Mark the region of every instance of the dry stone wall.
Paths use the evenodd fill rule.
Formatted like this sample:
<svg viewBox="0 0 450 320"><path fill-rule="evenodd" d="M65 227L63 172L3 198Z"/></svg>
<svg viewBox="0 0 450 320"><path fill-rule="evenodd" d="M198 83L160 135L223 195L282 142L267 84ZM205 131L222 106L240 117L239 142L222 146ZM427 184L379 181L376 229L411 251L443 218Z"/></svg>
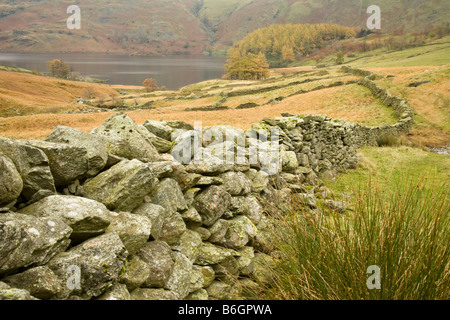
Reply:
<svg viewBox="0 0 450 320"><path fill-rule="evenodd" d="M345 66L342 69L346 72L365 77L358 83L361 85L369 89L375 97L379 98L385 105L391 107L395 112L399 119L394 125L385 125L372 127L357 125L354 128L356 138L355 140L356 146L360 147L366 145L378 146L377 139L383 136L399 136L408 133L411 129L414 122L413 117L414 112L412 108L408 106L407 101L401 98L393 96L385 89L378 86L374 81L376 77L374 73L370 71L357 69Z"/></svg>
<svg viewBox="0 0 450 320"><path fill-rule="evenodd" d="M303 116L287 114L275 119L265 119L245 132L229 126L198 128L181 121L148 121L139 126L126 114L116 114L106 120L104 124L88 133L59 125L44 141L22 141L0 138L0 299L133 299L140 300L151 299L239 299L243 283L255 285L254 280L270 282L271 274L266 266L274 263L270 241L270 228L274 223L266 211L266 204L271 203L281 211L289 209L286 200L292 192L299 194L308 208L316 209L315 192L319 191L320 179L327 179L356 166L358 160L356 149L364 143L372 144L372 136L384 129L372 129L318 115ZM404 102L391 98L365 78L362 83L397 108L401 118L399 125L386 127L386 131L398 134L408 129L409 122Z"/></svg>

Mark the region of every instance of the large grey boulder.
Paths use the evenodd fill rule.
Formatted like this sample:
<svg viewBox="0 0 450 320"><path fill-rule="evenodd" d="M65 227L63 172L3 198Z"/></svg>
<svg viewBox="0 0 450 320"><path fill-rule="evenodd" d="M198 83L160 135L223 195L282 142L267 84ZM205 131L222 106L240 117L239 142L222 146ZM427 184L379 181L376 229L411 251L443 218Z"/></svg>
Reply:
<svg viewBox="0 0 450 320"><path fill-rule="evenodd" d="M89 171L88 157L86 148L62 143L56 143L44 141L28 141L27 143L32 146L41 149L46 155L48 157L50 169L56 186L67 186L69 185L79 178L83 177Z"/></svg>
<svg viewBox="0 0 450 320"><path fill-rule="evenodd" d="M203 288L205 288L209 286L214 280L216 276L213 267L209 266L205 266L193 265L192 267L190 292L194 292Z"/></svg>
<svg viewBox="0 0 450 320"><path fill-rule="evenodd" d="M230 171L232 172L227 172L220 175L220 178L223 179L223 184L220 186L223 188L229 193L233 196L246 195L250 193L252 189L252 182L248 176L241 172L236 172Z"/></svg>
<svg viewBox="0 0 450 320"><path fill-rule="evenodd" d="M241 292L238 286L236 285L232 285L221 281L215 280L211 285L206 288L206 290L209 296L210 297L216 300L241 300L240 295L241 297Z"/></svg>
<svg viewBox="0 0 450 320"><path fill-rule="evenodd" d="M111 223L106 230L107 233L112 232L118 234L122 242L129 253L129 254L133 254L140 250L144 246L148 240L150 236L151 230L151 221L147 217L124 212L118 213L112 213Z"/></svg>
<svg viewBox="0 0 450 320"><path fill-rule="evenodd" d="M19 197L22 192L23 188L23 182L21 177L19 173L13 163L9 159L5 157L0 154L0 206L3 205L9 204L14 201Z"/></svg>
<svg viewBox="0 0 450 320"><path fill-rule="evenodd" d="M199 253L195 264L202 266L208 266L218 264L225 260L227 257L234 256L239 256L239 253L234 250L221 247L215 245L208 242L204 242L199 248Z"/></svg>
<svg viewBox="0 0 450 320"><path fill-rule="evenodd" d="M130 292L142 286L149 277L152 271L149 265L138 256L134 255L127 263L127 267L125 272L121 280L127 287Z"/></svg>
<svg viewBox="0 0 450 320"><path fill-rule="evenodd" d="M208 226L212 226L227 210L231 202L231 195L222 188L217 186L210 186L205 190L197 195L195 198L193 205L200 214L202 218L203 225Z"/></svg>
<svg viewBox="0 0 450 320"><path fill-rule="evenodd" d="M157 151L161 153L165 153L170 151L172 147L172 143L169 141L165 139L159 137L147 130L148 129L144 126L139 126L139 128L143 129L139 132L156 148Z"/></svg>
<svg viewBox="0 0 450 320"><path fill-rule="evenodd" d="M172 251L168 244L162 241L153 241L147 243L136 255L149 266L150 270L150 275L143 284L142 287L151 288L164 288L166 285L169 278L172 273L174 267L174 263Z"/></svg>
<svg viewBox="0 0 450 320"><path fill-rule="evenodd" d="M254 264L253 260L255 256L254 248L252 247L247 246L239 250L240 256L236 258L238 265L239 274L244 276L248 276L253 272L254 268Z"/></svg>
<svg viewBox="0 0 450 320"><path fill-rule="evenodd" d="M171 215L179 211L183 211L188 209L183 193L180 187L176 181L170 178L166 178L161 181L153 191L149 194L152 203L159 205L165 208Z"/></svg>
<svg viewBox="0 0 450 320"><path fill-rule="evenodd" d="M200 148L197 152L191 162L186 166L186 171L203 175L217 175L234 169L235 165L234 161L227 161L225 157L225 159L217 157L211 154L210 151L204 148Z"/></svg>
<svg viewBox="0 0 450 320"><path fill-rule="evenodd" d="M115 114L109 118L99 127L92 130L91 133L104 137L106 142L108 153L127 159L137 159L144 162L151 161L155 161L160 158L158 152L151 142L148 136L148 130L139 126L126 114Z"/></svg>
<svg viewBox="0 0 450 320"><path fill-rule="evenodd" d="M175 129L167 125L166 124L165 122L161 122L152 120L146 120L143 125L148 131L161 138L170 141L171 139L171 135L174 130Z"/></svg>
<svg viewBox="0 0 450 320"><path fill-rule="evenodd" d="M21 141L17 141L0 137L0 152L7 157L13 162L23 181L23 189L22 194L26 200L30 200L38 192L47 191L51 194L55 194L56 192L54 180L49 165L48 159L43 151L35 147L29 145Z"/></svg>
<svg viewBox="0 0 450 320"><path fill-rule="evenodd" d="M274 280L275 274L275 269L277 265L276 260L272 257L266 254L262 253L256 253L253 259L254 269L251 275L260 283L269 284Z"/></svg>
<svg viewBox="0 0 450 320"><path fill-rule="evenodd" d="M244 131L231 126L223 125L217 125L203 130L202 139L203 146L207 147L207 146L221 143L226 142L231 142L235 145L245 147L246 145L246 137Z"/></svg>
<svg viewBox="0 0 450 320"><path fill-rule="evenodd" d="M0 274L4 274L8 272L15 271L20 268L38 266L45 264L54 256L60 252L66 250L70 243L69 239L72 229L65 224L62 219L45 217L39 218L23 214L15 213L0 214Z"/></svg>
<svg viewBox="0 0 450 320"><path fill-rule="evenodd" d="M177 245L181 237L186 230L186 224L183 219L180 213L176 212L166 220L165 220L161 229L159 240L164 241L171 246Z"/></svg>
<svg viewBox="0 0 450 320"><path fill-rule="evenodd" d="M50 299L56 296L62 289L63 284L59 279L53 272L52 270L45 266L38 267L32 268L20 273L16 274L2 279L2 281L14 288L27 290L33 297L44 300Z"/></svg>
<svg viewBox="0 0 450 320"><path fill-rule="evenodd" d="M262 206L255 196L251 195L246 196L232 197L231 206L230 204L229 210L234 216L239 215L244 215L250 219L253 224L258 225L262 218L263 212L264 211Z"/></svg>
<svg viewBox="0 0 450 320"><path fill-rule="evenodd" d="M90 239L76 246L65 252L60 253L50 260L47 265L58 277L65 285L64 290L59 293L59 298L62 299L70 297L76 297L87 300L101 295L107 291L112 285L116 283L123 272L125 268L125 263L128 253L125 248L119 237L116 233L106 233L106 234Z"/></svg>
<svg viewBox="0 0 450 320"><path fill-rule="evenodd" d="M180 252L184 254L191 262L195 262L199 254L199 249L202 244L202 239L200 235L196 232L191 230L185 230L180 239L177 245L172 247L172 250Z"/></svg>
<svg viewBox="0 0 450 320"><path fill-rule="evenodd" d="M144 198L151 191L158 181L155 173L145 164L138 160L123 160L108 170L101 173L87 182L83 185L85 197L98 201L106 205L107 209L121 211L131 211L141 205Z"/></svg>
<svg viewBox="0 0 450 320"><path fill-rule="evenodd" d="M250 169L245 173L252 181L252 186L251 191L255 193L260 193L268 186L269 182L269 176L266 172L262 171L258 171L255 169Z"/></svg>
<svg viewBox="0 0 450 320"><path fill-rule="evenodd" d="M159 240L161 238L161 234L164 223L169 219L170 213L166 211L164 207L151 203L144 203L133 211L133 214L143 216L149 219L151 224L151 232L150 237L155 240Z"/></svg>
<svg viewBox="0 0 450 320"><path fill-rule="evenodd" d="M99 137L87 132L65 126L57 126L52 131L44 140L49 142L60 143L65 143L74 146L84 147L87 151L88 165L88 169L87 176L94 176L100 172L106 165L108 158L108 154L104 140Z"/></svg>
<svg viewBox="0 0 450 320"><path fill-rule="evenodd" d="M173 252L174 262L174 266L171 274L166 284L166 288L174 292L178 295L179 299L183 299L187 297L190 292L191 280L191 275L193 263L183 254L179 252Z"/></svg>
<svg viewBox="0 0 450 320"><path fill-rule="evenodd" d="M245 216L238 216L230 220L223 220L223 233L219 232L220 236L216 233L212 233L212 237L208 240L214 243L227 248L237 249L241 249L246 245L256 236L257 230L256 226Z"/></svg>
<svg viewBox="0 0 450 320"><path fill-rule="evenodd" d="M280 159L282 163L282 171L285 172L293 172L298 168L299 164L295 152L291 151L281 151L280 154Z"/></svg>
<svg viewBox="0 0 450 320"><path fill-rule="evenodd" d="M19 212L21 213L39 217L60 218L69 226L73 229L71 239L80 242L99 235L103 233L110 224L112 216L107 208L103 204L96 201L84 198L72 196L64 196L56 195L47 197L42 200L24 208Z"/></svg>

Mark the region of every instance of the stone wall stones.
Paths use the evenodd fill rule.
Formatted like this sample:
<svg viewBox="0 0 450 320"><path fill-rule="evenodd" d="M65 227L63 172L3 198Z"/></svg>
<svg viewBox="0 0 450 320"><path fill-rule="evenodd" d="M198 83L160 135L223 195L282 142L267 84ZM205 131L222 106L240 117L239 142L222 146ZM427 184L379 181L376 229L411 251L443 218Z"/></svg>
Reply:
<svg viewBox="0 0 450 320"><path fill-rule="evenodd" d="M396 125L369 128L330 118L324 115L303 115L285 114L275 119L265 119L245 132L225 125L195 130L191 125L181 121L160 122L148 121L141 127L125 114L114 114L101 126L88 133L66 127L56 127L44 141L16 141L0 137L0 299L236 299L241 293L241 284L255 286L257 281L271 281L272 275L266 264L273 264L270 229L276 222L265 212L268 202L278 208L281 214L289 211L289 195L298 192L306 207L316 208L315 190L323 197L319 179L331 179L338 174L355 167L358 161L357 148L366 144L373 145L380 134L401 134L408 131L412 122L412 112L403 100L391 96L372 81L374 75L369 72L347 68L346 70L366 77L361 82L386 104L394 108L400 119ZM188 147L182 163L176 161L177 153L184 150L180 146ZM268 163L275 171L265 170Z"/></svg>

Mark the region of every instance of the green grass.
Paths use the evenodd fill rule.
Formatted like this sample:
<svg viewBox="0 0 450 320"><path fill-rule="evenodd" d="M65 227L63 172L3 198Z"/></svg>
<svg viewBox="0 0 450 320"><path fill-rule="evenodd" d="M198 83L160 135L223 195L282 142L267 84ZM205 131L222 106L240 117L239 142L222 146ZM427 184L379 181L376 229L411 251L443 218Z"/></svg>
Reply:
<svg viewBox="0 0 450 320"><path fill-rule="evenodd" d="M334 183L328 182L328 186L338 195L343 192L349 192L355 182L360 183L367 183L371 178L375 178L381 186L387 189L392 188L395 184L392 179L406 173L413 179L418 179L422 177L430 182L432 186L439 186L446 182L450 181L450 157L425 151L421 149L405 146L400 146L396 147L384 147L380 148L374 147L365 147L359 150L361 156L361 160L356 170L352 170L338 178Z"/></svg>
<svg viewBox="0 0 450 320"><path fill-rule="evenodd" d="M398 67L421 66L427 66L444 65L450 63L450 36L447 36L441 39L436 40L422 46L402 50L390 51L384 49L380 49L364 52L355 52L355 57L348 58L346 55L344 63L353 67L360 68L383 67ZM336 55L334 54L324 58L319 64L331 65L335 64ZM291 63L291 66L304 65L309 65L314 66L318 64L312 59L307 59L303 61Z"/></svg>
<svg viewBox="0 0 450 320"><path fill-rule="evenodd" d="M402 67L417 66L444 65L450 63L450 46L449 37L446 37L447 41L440 42L429 45L397 51L389 52L380 49L378 50L371 51L369 56L360 55L361 59L348 63L354 67L364 68L375 67ZM346 57L347 61L350 59Z"/></svg>
<svg viewBox="0 0 450 320"><path fill-rule="evenodd" d="M262 285L261 291L252 291L249 298L281 300L435 300L446 300L450 298L450 203L449 198L450 156L430 153L416 148L402 146L381 148L367 147L361 150L362 160L358 168L340 177L335 183L326 183L338 200L349 201L349 210L343 215L320 206L321 214L305 209L295 195L291 198L292 208L289 214L280 218L280 214L276 209L268 211L280 219L272 231L273 244L279 259L272 269L275 279L273 283ZM369 289L366 284L370 276L367 272L368 268L375 265L380 268L381 289Z"/></svg>
<svg viewBox="0 0 450 320"><path fill-rule="evenodd" d="M16 67L12 67L8 66L0 65L0 70L5 71L15 72L28 73L32 73L32 71L25 69Z"/></svg>
<svg viewBox="0 0 450 320"><path fill-rule="evenodd" d="M437 187L422 179L411 176L396 176L391 182L391 188L387 189L375 180L353 186L352 210L343 215L327 211L321 216L315 215L303 209L301 205L294 205L292 213L278 224L273 236L278 255L278 263L274 269L275 281L258 294L259 298L281 300L434 300L445 300L450 298L450 226L449 203L445 186ZM377 266L380 271L380 289L371 289L366 285L372 273L368 274L369 266Z"/></svg>

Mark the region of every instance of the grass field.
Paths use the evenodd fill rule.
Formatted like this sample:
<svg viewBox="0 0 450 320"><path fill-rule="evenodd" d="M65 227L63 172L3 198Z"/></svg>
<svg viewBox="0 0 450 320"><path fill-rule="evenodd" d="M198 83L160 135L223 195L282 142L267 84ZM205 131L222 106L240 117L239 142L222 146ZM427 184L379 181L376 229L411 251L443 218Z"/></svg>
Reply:
<svg viewBox="0 0 450 320"><path fill-rule="evenodd" d="M95 95L104 99L110 99L111 96L119 96L118 92L109 86L82 82L71 81L24 73L12 72L0 70L0 117L6 117L26 115L41 113L55 113L71 111L82 109L86 107L77 104L77 98L83 98L89 95Z"/></svg>
<svg viewBox="0 0 450 320"><path fill-rule="evenodd" d="M82 130L89 131L103 122L113 112L93 107L101 100L111 104L111 95L126 106L134 107L148 103L152 104L151 110L126 111L137 123L142 123L146 120L175 120L182 119L188 122L202 121L204 126L227 124L245 129L267 117L277 117L284 112L304 114L326 114L331 117L368 125L392 124L397 121L392 109L385 106L366 89L356 84L351 84L314 90L320 86L327 86L339 81L346 82L359 79L358 77L341 73L338 67L318 71L309 67L288 69L273 70L271 78L263 82L245 81L212 80L187 86L176 92L166 91L147 93L138 87L127 87L113 88L107 85L73 82L51 78L1 71L3 76L0 82L0 113L8 118L0 119L0 134L9 137L25 139L29 138L40 139L48 135L55 125L69 125ZM448 115L448 108L444 108L448 100L445 84L445 79L448 71L448 67L432 67L427 77L420 68L393 68L373 69L381 74L396 74L395 78L385 78L380 80L380 84L385 85L396 94L407 98L412 97L410 104L421 117L414 129L414 136L422 137L424 144L442 145L449 141L445 119ZM423 78L432 78L434 83L411 89L407 88L408 80L418 74ZM92 97L90 105L81 105L76 103L76 98L86 96L88 91ZM215 105L225 106L230 110L202 111L200 108ZM436 97L437 105L429 106L420 102L427 100L431 91ZM258 104L257 108L236 110L237 106L250 102ZM100 112L67 114L81 109ZM275 103L270 102L280 97L284 99ZM200 111L185 111L190 108L196 108ZM129 93L120 97L118 91Z"/></svg>
<svg viewBox="0 0 450 320"><path fill-rule="evenodd" d="M273 230L273 244L278 251L277 261L270 269L275 281L269 285L262 283L262 290L252 291L248 294L251 299L294 300L448 300L450 296L450 252L449 247L450 235L448 231L450 226L448 185L435 185L429 181L412 176L394 174L387 185L376 176L366 183L355 184L351 198L352 210L343 215L328 210L323 210L323 215L318 216L310 213L294 199L293 212L281 220ZM370 276L374 274L374 270L378 270L378 283L375 289L372 285L374 281Z"/></svg>

